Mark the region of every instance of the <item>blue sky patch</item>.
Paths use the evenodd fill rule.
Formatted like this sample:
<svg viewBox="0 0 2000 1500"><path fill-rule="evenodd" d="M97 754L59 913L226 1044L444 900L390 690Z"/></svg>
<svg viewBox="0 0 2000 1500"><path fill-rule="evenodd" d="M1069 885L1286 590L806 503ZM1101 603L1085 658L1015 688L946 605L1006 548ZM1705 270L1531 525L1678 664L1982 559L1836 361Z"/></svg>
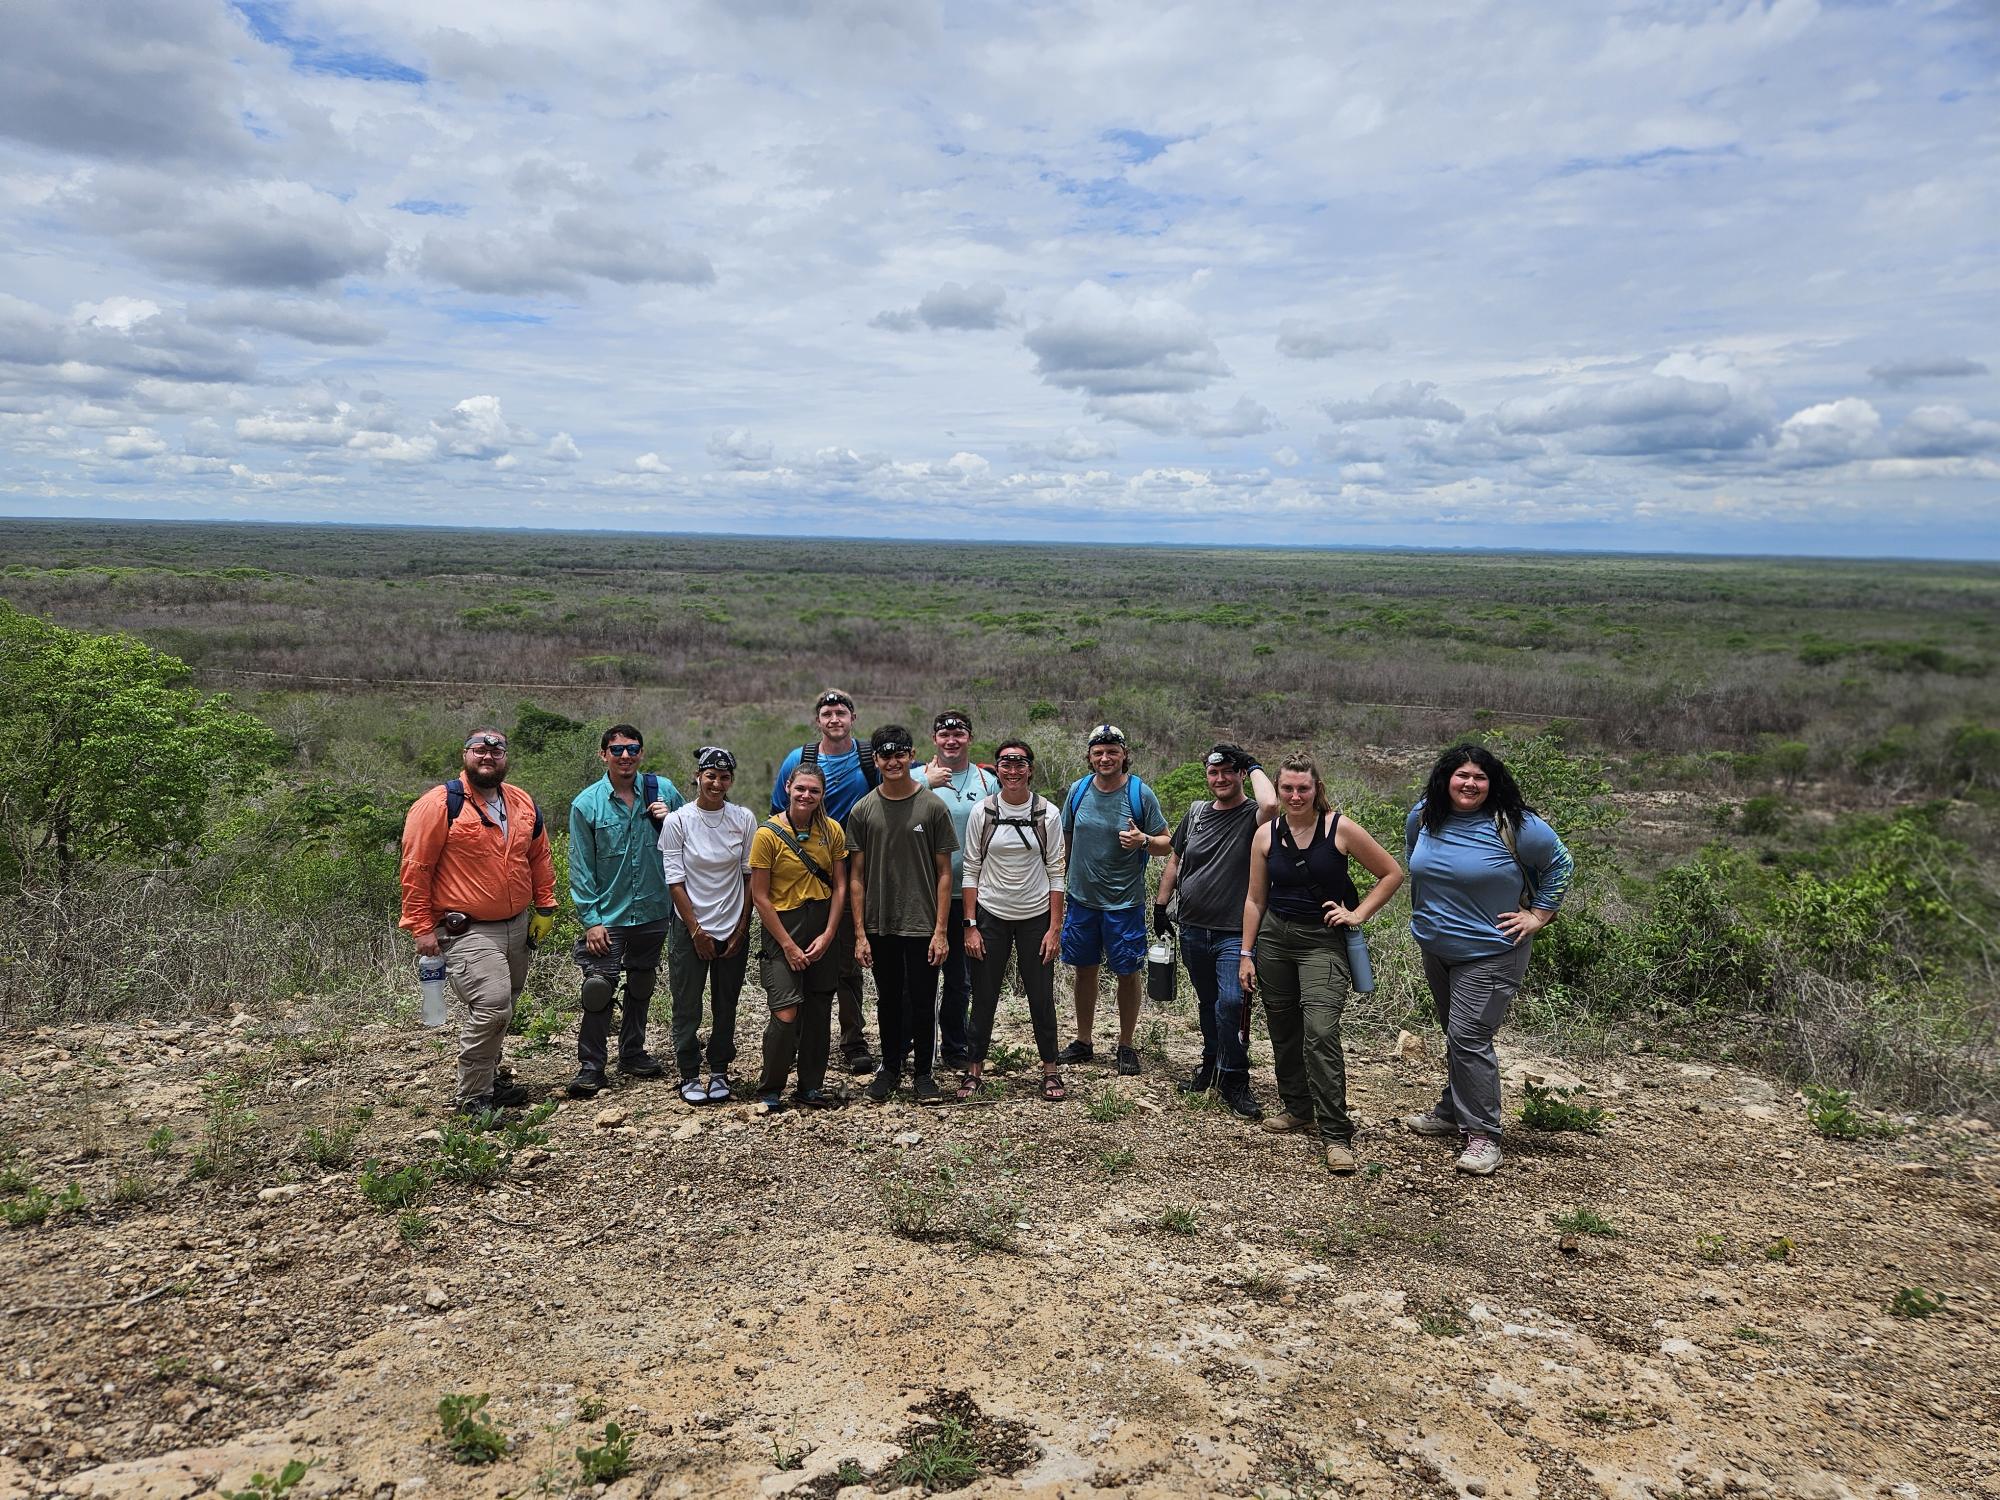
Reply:
<svg viewBox="0 0 2000 1500"><path fill-rule="evenodd" d="M399 201L391 205L395 210L421 216L436 216L463 217L467 212L467 205L455 202L425 199L412 198Z"/></svg>
<svg viewBox="0 0 2000 1500"><path fill-rule="evenodd" d="M289 30L289 5L280 0L235 0L234 6L259 40L287 51L294 67L304 72L354 78L366 81L423 84L428 77L421 71L387 57L342 44L339 40L316 38Z"/></svg>

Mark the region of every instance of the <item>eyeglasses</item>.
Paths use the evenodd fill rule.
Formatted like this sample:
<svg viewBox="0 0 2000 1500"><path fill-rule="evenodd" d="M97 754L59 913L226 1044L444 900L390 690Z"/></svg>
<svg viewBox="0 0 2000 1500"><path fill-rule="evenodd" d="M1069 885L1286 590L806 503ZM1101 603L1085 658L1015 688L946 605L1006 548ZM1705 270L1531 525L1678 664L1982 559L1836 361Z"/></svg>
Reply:
<svg viewBox="0 0 2000 1500"><path fill-rule="evenodd" d="M639 745L625 745L621 744L606 747L606 752L615 757L637 757L643 753L643 747Z"/></svg>
<svg viewBox="0 0 2000 1500"><path fill-rule="evenodd" d="M504 754L507 749L507 742L504 738L487 735L476 735L466 740L464 748L469 751L485 750Z"/></svg>
<svg viewBox="0 0 2000 1500"><path fill-rule="evenodd" d="M1004 755L996 758L996 765L1005 768L1026 768L1032 764L1031 760L1024 756L1014 755Z"/></svg>

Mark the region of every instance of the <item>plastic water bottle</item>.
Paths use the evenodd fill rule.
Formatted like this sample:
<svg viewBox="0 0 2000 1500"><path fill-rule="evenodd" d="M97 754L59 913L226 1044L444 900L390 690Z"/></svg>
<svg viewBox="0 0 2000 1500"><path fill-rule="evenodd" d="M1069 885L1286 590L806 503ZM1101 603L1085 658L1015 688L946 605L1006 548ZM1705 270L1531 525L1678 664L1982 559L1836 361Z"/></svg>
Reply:
<svg viewBox="0 0 2000 1500"><path fill-rule="evenodd" d="M422 1000L421 1019L424 1026L434 1028L445 1026L448 1019L446 1005L446 960L441 956L420 956L418 962L418 976Z"/></svg>
<svg viewBox="0 0 2000 1500"><path fill-rule="evenodd" d="M1355 993L1365 995L1374 993L1376 986L1365 935L1360 928L1349 926L1345 930L1352 987Z"/></svg>
<svg viewBox="0 0 2000 1500"><path fill-rule="evenodd" d="M1174 1002L1176 991L1176 978L1171 947L1165 940L1159 940L1151 944L1147 951L1147 990L1149 998L1156 1004L1168 1004Z"/></svg>

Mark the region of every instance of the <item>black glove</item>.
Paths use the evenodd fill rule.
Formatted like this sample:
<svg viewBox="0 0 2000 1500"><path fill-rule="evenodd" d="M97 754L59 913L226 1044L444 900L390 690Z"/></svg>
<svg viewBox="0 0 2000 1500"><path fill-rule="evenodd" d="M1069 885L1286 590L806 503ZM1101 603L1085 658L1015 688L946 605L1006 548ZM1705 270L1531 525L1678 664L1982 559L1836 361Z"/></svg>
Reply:
<svg viewBox="0 0 2000 1500"><path fill-rule="evenodd" d="M1153 930L1156 936L1164 939L1172 936L1174 927L1173 921L1169 914L1169 909L1167 903L1156 903L1153 908Z"/></svg>
<svg viewBox="0 0 2000 1500"><path fill-rule="evenodd" d="M1236 770L1247 773L1255 763L1254 758L1240 746L1225 742L1217 745L1215 749L1229 754Z"/></svg>

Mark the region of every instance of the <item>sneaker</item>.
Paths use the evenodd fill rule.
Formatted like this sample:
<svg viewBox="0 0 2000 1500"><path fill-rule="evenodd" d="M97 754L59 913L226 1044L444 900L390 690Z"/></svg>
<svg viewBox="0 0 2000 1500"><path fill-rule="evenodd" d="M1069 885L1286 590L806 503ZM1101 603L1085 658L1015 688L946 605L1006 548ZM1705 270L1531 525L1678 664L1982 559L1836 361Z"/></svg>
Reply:
<svg viewBox="0 0 2000 1500"><path fill-rule="evenodd" d="M775 1114L783 1112L789 1107L782 1094L776 1091L759 1095L758 1103L762 1111L766 1114Z"/></svg>
<svg viewBox="0 0 2000 1500"><path fill-rule="evenodd" d="M705 1105L708 1101L707 1088L699 1077L684 1078L679 1086L679 1093L683 1101L691 1105Z"/></svg>
<svg viewBox="0 0 2000 1500"><path fill-rule="evenodd" d="M932 1074L917 1074L914 1080L914 1090L916 1101L920 1104L937 1104L942 1102L944 1097Z"/></svg>
<svg viewBox="0 0 2000 1500"><path fill-rule="evenodd" d="M1264 1117L1261 1107L1250 1092L1247 1083L1236 1083L1220 1090L1220 1097L1228 1108L1238 1116L1250 1121L1261 1121Z"/></svg>
<svg viewBox="0 0 2000 1500"><path fill-rule="evenodd" d="M1456 1121L1444 1118L1434 1109L1420 1113L1403 1116L1401 1122L1405 1129L1420 1136L1435 1137L1454 1136L1460 1133Z"/></svg>
<svg viewBox="0 0 2000 1500"><path fill-rule="evenodd" d="M1299 1133L1312 1129L1314 1124L1313 1119L1294 1116L1286 1110L1263 1118L1262 1129L1266 1132L1276 1134Z"/></svg>
<svg viewBox="0 0 2000 1500"><path fill-rule="evenodd" d="M839 1108L845 1101L842 1097L821 1089L816 1089L794 1093L792 1102L801 1107L814 1110L829 1110Z"/></svg>
<svg viewBox="0 0 2000 1500"><path fill-rule="evenodd" d="M1087 1063L1094 1060L1094 1047L1088 1042L1078 1039L1068 1044L1058 1055L1058 1061L1067 1064Z"/></svg>
<svg viewBox="0 0 2000 1500"><path fill-rule="evenodd" d="M617 1070L624 1075L637 1078L657 1078L663 1076L665 1069L659 1061L646 1052L640 1052L629 1057L621 1056Z"/></svg>
<svg viewBox="0 0 2000 1500"><path fill-rule="evenodd" d="M868 1099L877 1103L886 1103L895 1091L899 1078L887 1070L878 1070L863 1091Z"/></svg>
<svg viewBox="0 0 2000 1500"><path fill-rule="evenodd" d="M1502 1153L1498 1142L1491 1137L1480 1133L1470 1133L1467 1138L1465 1149L1456 1162L1457 1169L1471 1175L1484 1176L1491 1175L1502 1162Z"/></svg>
<svg viewBox="0 0 2000 1500"><path fill-rule="evenodd" d="M722 1074L712 1074L708 1080L706 1088L706 1100L710 1103L719 1103L728 1102L733 1096L732 1088L726 1076Z"/></svg>
<svg viewBox="0 0 2000 1500"><path fill-rule="evenodd" d="M1126 1045L1118 1045L1115 1054L1115 1069L1118 1074L1128 1076L1137 1076L1141 1071L1138 1054L1133 1047Z"/></svg>
<svg viewBox="0 0 2000 1500"><path fill-rule="evenodd" d="M590 1099L608 1086L608 1078L602 1070L586 1066L581 1068L567 1087L569 1097L577 1099Z"/></svg>
<svg viewBox="0 0 2000 1500"><path fill-rule="evenodd" d="M1325 1142L1324 1147L1324 1159L1328 1171L1336 1175L1351 1175L1356 1169L1356 1162L1352 1149L1348 1144L1340 1142Z"/></svg>
<svg viewBox="0 0 2000 1500"><path fill-rule="evenodd" d="M1214 1086L1216 1071L1214 1063L1203 1062L1187 1080L1177 1085L1179 1092L1190 1095L1208 1092Z"/></svg>
<svg viewBox="0 0 2000 1500"><path fill-rule="evenodd" d="M528 1103L530 1095L527 1089L517 1084L496 1080L490 1096L493 1108L509 1108L522 1106Z"/></svg>

